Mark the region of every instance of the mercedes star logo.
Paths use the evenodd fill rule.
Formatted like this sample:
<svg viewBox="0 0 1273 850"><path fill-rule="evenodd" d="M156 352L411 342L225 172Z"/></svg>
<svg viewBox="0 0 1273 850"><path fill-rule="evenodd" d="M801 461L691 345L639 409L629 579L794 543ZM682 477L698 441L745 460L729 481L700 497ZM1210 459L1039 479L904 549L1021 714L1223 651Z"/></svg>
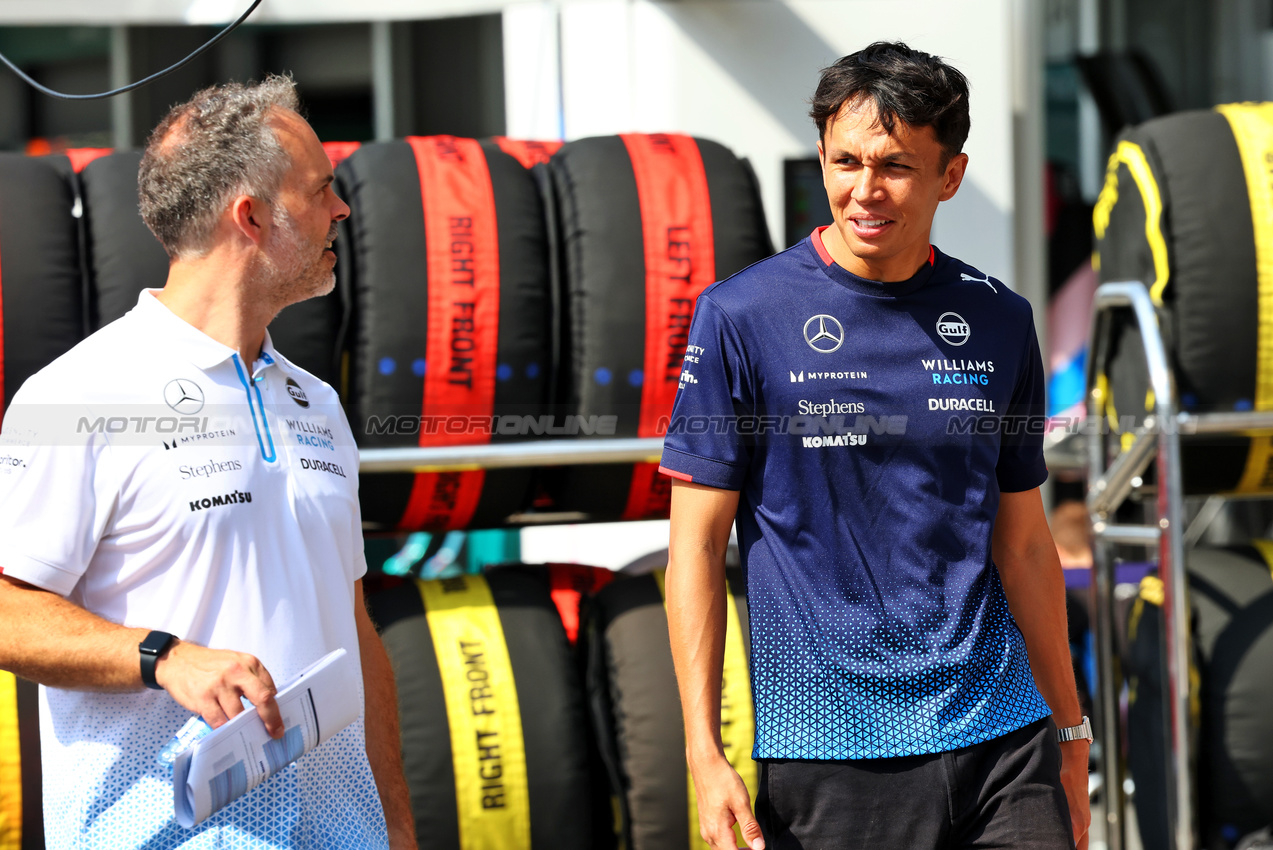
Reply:
<svg viewBox="0 0 1273 850"><path fill-rule="evenodd" d="M180 414L191 415L198 413L204 405L204 395L200 387L192 381L185 379L174 379L167 384L164 390L164 398L169 407Z"/></svg>
<svg viewBox="0 0 1273 850"><path fill-rule="evenodd" d="M804 326L804 337L809 346L820 353L832 353L840 348L844 340L844 331L840 322L832 316L825 314L819 314L808 319Z"/></svg>

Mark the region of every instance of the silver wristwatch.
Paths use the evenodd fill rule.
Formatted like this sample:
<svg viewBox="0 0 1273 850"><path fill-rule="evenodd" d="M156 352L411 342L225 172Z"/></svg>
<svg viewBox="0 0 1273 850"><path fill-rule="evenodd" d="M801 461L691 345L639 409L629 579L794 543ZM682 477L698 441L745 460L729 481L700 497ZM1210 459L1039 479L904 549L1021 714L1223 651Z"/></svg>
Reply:
<svg viewBox="0 0 1273 850"><path fill-rule="evenodd" d="M1089 718L1085 715L1081 724L1074 726L1058 729L1058 741L1063 743L1078 740L1083 740L1092 741L1094 736L1092 730Z"/></svg>

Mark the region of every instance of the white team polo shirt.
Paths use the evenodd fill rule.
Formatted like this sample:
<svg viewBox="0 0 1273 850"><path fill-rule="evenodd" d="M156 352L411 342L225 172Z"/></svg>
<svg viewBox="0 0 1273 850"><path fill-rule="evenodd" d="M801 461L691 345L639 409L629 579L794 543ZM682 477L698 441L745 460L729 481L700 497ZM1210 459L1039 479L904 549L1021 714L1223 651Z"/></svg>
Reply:
<svg viewBox="0 0 1273 850"><path fill-rule="evenodd" d="M252 653L280 684L326 653L342 646L358 662L353 583L366 572L357 491L358 452L334 389L279 356L268 338L255 365L175 316L147 290L127 315L99 331L28 380L15 396L0 433L0 566L6 574L56 593L114 623L169 632L202 645ZM42 687L41 721L46 829L49 847L374 847L386 845L384 819L366 755L362 719L196 829L184 831L173 822L172 782L155 761L160 749L191 715L162 691L105 695Z"/></svg>

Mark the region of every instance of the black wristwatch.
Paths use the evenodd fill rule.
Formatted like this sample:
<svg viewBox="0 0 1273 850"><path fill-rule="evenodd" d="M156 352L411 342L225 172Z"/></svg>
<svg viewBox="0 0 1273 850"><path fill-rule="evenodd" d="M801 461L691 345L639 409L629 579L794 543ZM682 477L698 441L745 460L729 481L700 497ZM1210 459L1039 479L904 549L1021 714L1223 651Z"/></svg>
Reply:
<svg viewBox="0 0 1273 850"><path fill-rule="evenodd" d="M176 639L174 635L160 631L151 631L139 645L141 679L147 688L162 690L162 686L157 681L155 677L155 670L158 660L169 648Z"/></svg>

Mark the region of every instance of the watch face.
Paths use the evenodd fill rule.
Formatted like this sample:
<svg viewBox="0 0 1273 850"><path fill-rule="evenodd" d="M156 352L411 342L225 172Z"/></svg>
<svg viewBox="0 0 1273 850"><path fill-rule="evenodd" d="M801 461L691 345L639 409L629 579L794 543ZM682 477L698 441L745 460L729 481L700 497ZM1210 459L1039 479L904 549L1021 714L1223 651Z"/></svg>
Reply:
<svg viewBox="0 0 1273 850"><path fill-rule="evenodd" d="M174 637L170 634L156 631L151 631L139 646L139 650L143 653L153 655L158 655L173 641Z"/></svg>

